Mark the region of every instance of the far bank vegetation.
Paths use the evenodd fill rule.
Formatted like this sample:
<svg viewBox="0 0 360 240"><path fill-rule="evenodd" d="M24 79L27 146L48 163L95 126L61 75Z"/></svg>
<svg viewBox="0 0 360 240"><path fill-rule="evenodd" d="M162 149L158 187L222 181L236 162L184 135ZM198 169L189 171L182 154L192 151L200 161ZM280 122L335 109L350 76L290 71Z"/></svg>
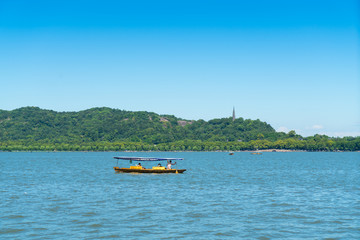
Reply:
<svg viewBox="0 0 360 240"><path fill-rule="evenodd" d="M234 121L230 118L214 119L209 121L180 119L172 115L159 115L155 113L142 111L134 112L108 108L94 108L77 112L57 112L49 110L45 110L35 107L26 107L9 111L0 110L0 151L230 151L276 149L285 149L311 151L360 151L360 137L354 137L334 138L323 135L317 135L305 138L297 134L293 130L288 133L276 132L268 123L257 120L238 118Z"/></svg>

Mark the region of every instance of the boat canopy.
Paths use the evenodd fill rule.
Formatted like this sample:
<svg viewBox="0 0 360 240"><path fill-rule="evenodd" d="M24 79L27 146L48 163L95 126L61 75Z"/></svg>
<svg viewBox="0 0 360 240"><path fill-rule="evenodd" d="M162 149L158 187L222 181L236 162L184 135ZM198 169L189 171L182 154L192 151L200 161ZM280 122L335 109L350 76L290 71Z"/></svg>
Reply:
<svg viewBox="0 0 360 240"><path fill-rule="evenodd" d="M139 161L166 161L175 160L173 161L178 160L183 160L183 158L162 158L146 157L115 157L113 158L122 160Z"/></svg>

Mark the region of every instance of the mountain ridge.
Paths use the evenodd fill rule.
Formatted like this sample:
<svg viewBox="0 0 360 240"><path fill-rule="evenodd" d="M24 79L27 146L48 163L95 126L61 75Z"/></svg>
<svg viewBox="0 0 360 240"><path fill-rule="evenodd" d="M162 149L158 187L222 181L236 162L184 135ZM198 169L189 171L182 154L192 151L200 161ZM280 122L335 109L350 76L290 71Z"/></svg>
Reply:
<svg viewBox="0 0 360 240"><path fill-rule="evenodd" d="M138 141L142 141L150 143L160 143L186 139L208 141L250 141L248 140L271 138L276 141L283 133L277 133L268 123L257 120L238 118L233 121L231 117L227 118L213 119L208 121L202 120L190 120L181 118L168 114L158 114L153 112L141 111L129 111L104 107L96 107L80 111L62 112L51 110L42 109L38 107L23 107L12 110L0 110L0 140L20 140L25 139L42 140L46 139L51 140L62 138L72 139L77 138L87 141L97 141L101 140L110 141L119 140Z"/></svg>
<svg viewBox="0 0 360 240"><path fill-rule="evenodd" d="M360 137L352 137L334 138L323 135L316 135L304 138L292 130L288 133L276 132L270 124L257 120L238 118L233 121L232 117L207 120L187 120L171 115L160 115L156 113L144 111L133 112L105 107L98 107L76 112L58 112L37 107L24 107L13 110L0 110L0 151L230 151L276 149L281 150L321 151L360 151Z"/></svg>

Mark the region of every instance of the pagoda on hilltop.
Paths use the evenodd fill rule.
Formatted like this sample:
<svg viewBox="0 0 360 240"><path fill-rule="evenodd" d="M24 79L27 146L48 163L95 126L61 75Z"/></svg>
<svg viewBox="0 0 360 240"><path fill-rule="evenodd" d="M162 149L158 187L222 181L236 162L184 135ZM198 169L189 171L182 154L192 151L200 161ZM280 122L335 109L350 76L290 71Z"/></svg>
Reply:
<svg viewBox="0 0 360 240"><path fill-rule="evenodd" d="M232 120L235 121L235 107L233 107L233 111Z"/></svg>

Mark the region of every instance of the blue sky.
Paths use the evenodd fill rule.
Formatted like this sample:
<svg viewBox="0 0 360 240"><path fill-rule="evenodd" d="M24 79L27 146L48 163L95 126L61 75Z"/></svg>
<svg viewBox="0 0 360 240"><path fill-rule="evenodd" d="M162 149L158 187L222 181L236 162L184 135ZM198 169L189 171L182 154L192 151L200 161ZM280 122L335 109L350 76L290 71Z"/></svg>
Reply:
<svg viewBox="0 0 360 240"><path fill-rule="evenodd" d="M305 0L285 1L185 1L66 1L40 1L0 0L0 109L10 110L25 106L33 106L60 111L76 111L103 106L133 111L148 111L163 114L170 114L187 119L202 119L207 120L231 116L233 106L238 117L259 119L270 124L277 130L286 132L294 129L298 133L306 136L318 133L333 136L360 136L359 25L359 4L355 1L309 1Z"/></svg>

